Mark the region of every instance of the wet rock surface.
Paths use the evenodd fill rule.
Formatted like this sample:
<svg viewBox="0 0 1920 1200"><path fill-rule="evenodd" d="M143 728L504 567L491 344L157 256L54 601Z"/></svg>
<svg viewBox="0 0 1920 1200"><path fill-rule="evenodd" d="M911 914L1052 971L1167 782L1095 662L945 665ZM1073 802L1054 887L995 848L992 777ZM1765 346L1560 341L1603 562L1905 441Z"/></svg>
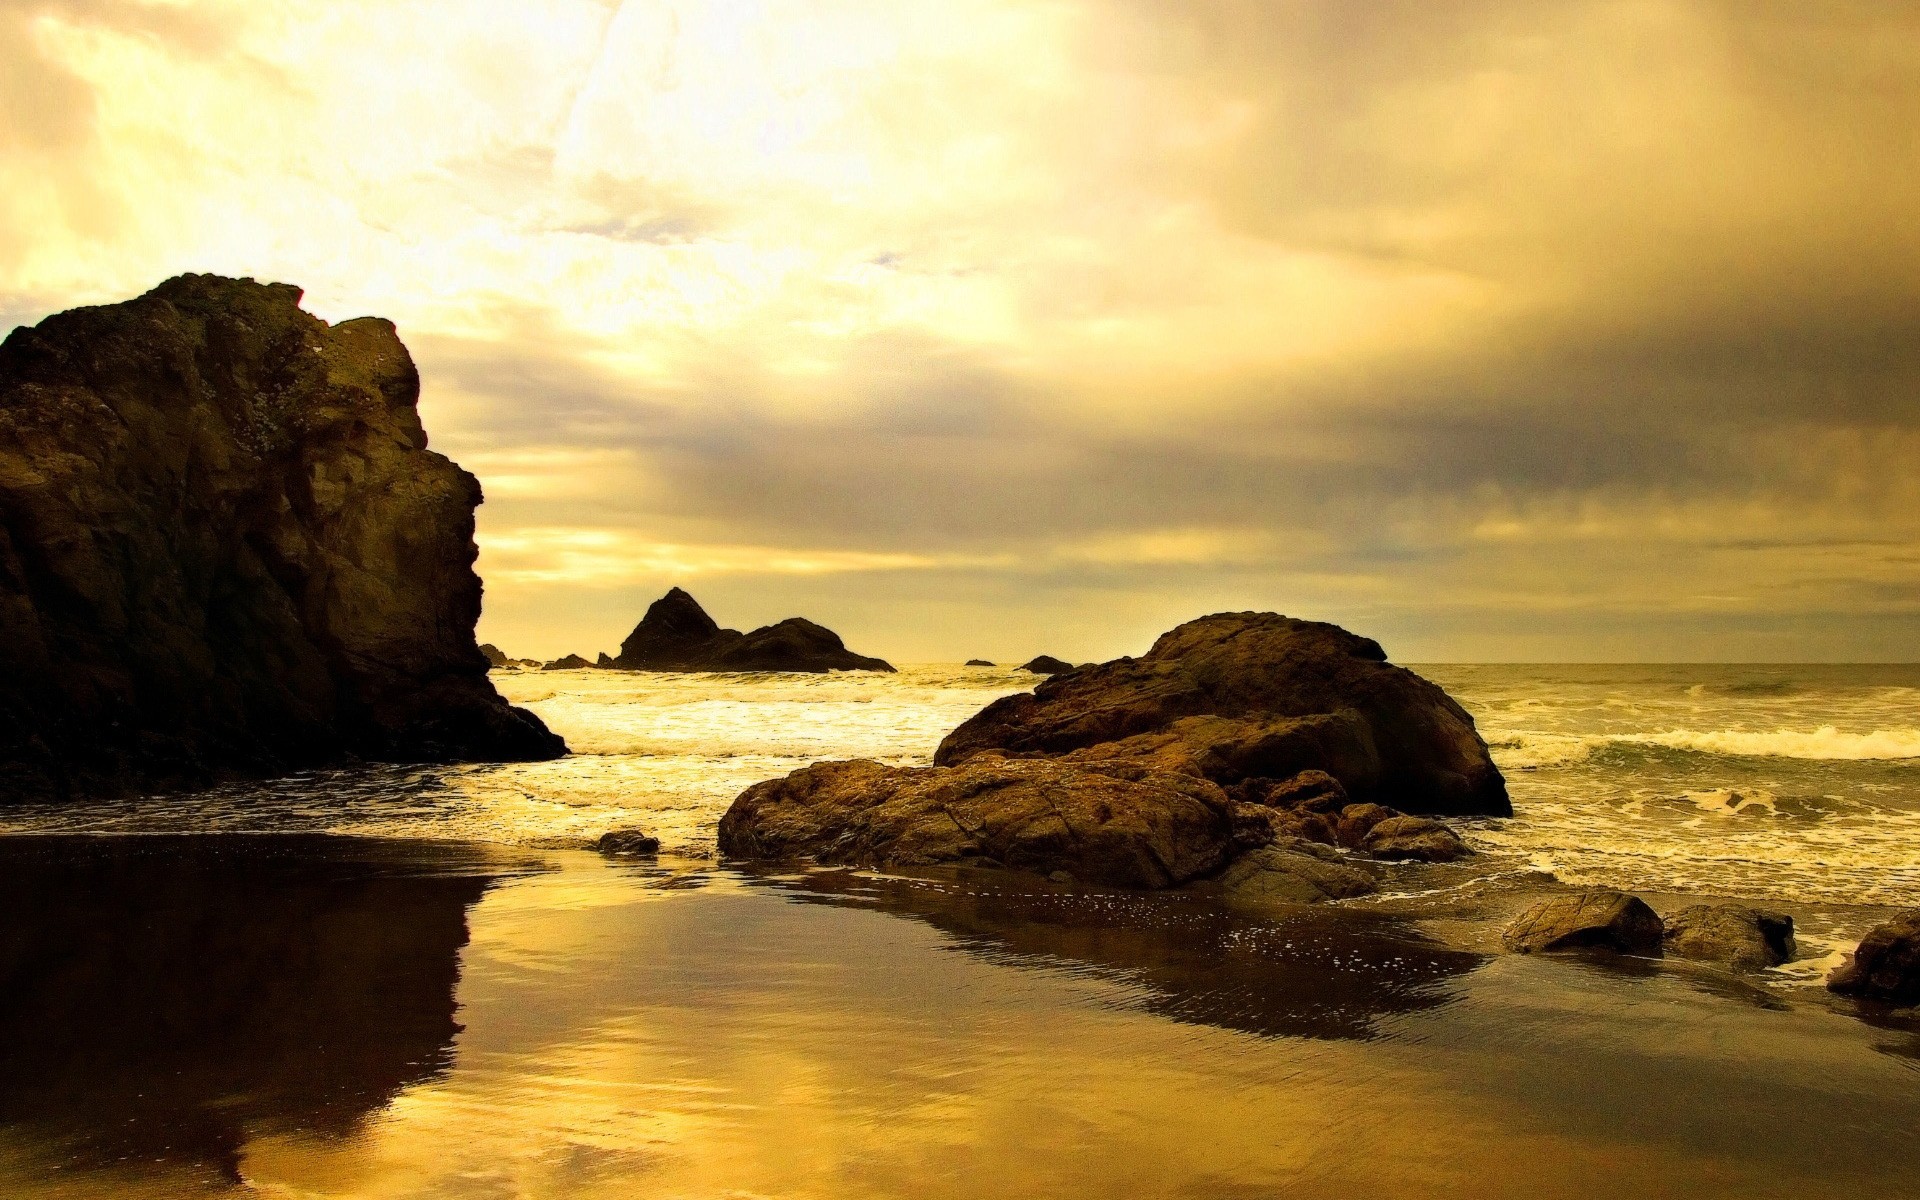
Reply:
<svg viewBox="0 0 1920 1200"><path fill-rule="evenodd" d="M55 797L190 787L362 758L389 761L521 760L557 757L566 747L531 714L508 706L493 689L473 634L482 599L472 536L480 489L473 477L430 449L416 410L419 375L390 322L370 317L330 325L300 310L297 287L184 275L126 303L74 310L14 331L0 348L0 796Z"/></svg>
<svg viewBox="0 0 1920 1200"><path fill-rule="evenodd" d="M1468 715L1436 685L1387 661L1378 644L1334 626L1266 613L1226 613L1200 618L1164 634L1146 655L1081 668L1044 681L1034 692L999 699L946 737L936 754L936 764L953 765L990 750L1013 756L1055 757L1104 746L1108 758L1135 753L1165 759L1185 749L1203 775L1227 787L1252 777L1282 779L1312 768L1332 775L1355 800L1383 803L1409 813L1511 815L1505 784Z"/></svg>
<svg viewBox="0 0 1920 1200"><path fill-rule="evenodd" d="M636 829L612 830L602 835L596 843L596 848L603 854L619 856L651 856L657 854L661 846L659 838Z"/></svg>
<svg viewBox="0 0 1920 1200"><path fill-rule="evenodd" d="M1217 883L1228 899L1236 903L1287 904L1315 903L1370 894L1377 889L1377 869L1347 860L1327 847L1307 842L1292 841L1251 850L1232 863L1218 878Z"/></svg>
<svg viewBox="0 0 1920 1200"><path fill-rule="evenodd" d="M1361 847L1376 858L1391 860L1411 860L1427 862L1452 862L1473 853L1449 827L1429 818L1399 815L1389 817L1372 825L1361 842Z"/></svg>
<svg viewBox="0 0 1920 1200"><path fill-rule="evenodd" d="M1130 779L1061 763L985 756L956 767L896 768L865 760L818 764L747 789L719 822L719 848L724 855L757 860L796 860L878 867L898 867L967 862L1027 870L1043 875L1062 870L1077 880L1125 887L1160 888L1181 884L1217 870L1238 852L1228 799L1216 786L1190 775L1143 770Z"/></svg>
<svg viewBox="0 0 1920 1200"><path fill-rule="evenodd" d="M834 631L802 618L792 618L745 633L720 627L688 592L676 587L654 603L622 645L620 653L603 664L629 670L688 671L770 671L823 672L833 670L894 671L885 660L853 654Z"/></svg>
<svg viewBox="0 0 1920 1200"><path fill-rule="evenodd" d="M1758 971L1789 961L1794 953L1793 919L1785 914L1737 905L1695 905L1680 910L1665 919L1664 952L1671 956L1715 963L1737 970Z"/></svg>
<svg viewBox="0 0 1920 1200"><path fill-rule="evenodd" d="M1874 928L1864 937L1848 960L1828 977L1827 987L1836 993L1898 1006L1920 1005L1920 910L1912 910Z"/></svg>
<svg viewBox="0 0 1920 1200"><path fill-rule="evenodd" d="M1663 923L1657 913L1637 897L1614 891L1593 891L1549 897L1532 905L1511 924L1501 938L1506 948L1520 954L1587 949L1606 949L1635 955L1656 956L1662 952Z"/></svg>

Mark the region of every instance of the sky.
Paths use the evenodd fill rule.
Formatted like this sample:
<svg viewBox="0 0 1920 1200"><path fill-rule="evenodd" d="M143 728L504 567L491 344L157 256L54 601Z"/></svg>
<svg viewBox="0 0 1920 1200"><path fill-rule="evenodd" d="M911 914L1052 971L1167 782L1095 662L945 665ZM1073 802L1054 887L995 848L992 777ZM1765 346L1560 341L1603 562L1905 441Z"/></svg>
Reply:
<svg viewBox="0 0 1920 1200"><path fill-rule="evenodd" d="M612 0L0 0L0 328L135 295L184 270L294 282L320 317L389 316L419 361L431 443L481 478L482 637L519 656L614 650L651 599L678 583L741 629L797 613L830 625L857 651L911 662L1139 653L1159 631L1204 612L1257 608L1334 621L1379 639L1399 661L1920 660L1920 5L1863 0L1099 0L616 2Z"/></svg>

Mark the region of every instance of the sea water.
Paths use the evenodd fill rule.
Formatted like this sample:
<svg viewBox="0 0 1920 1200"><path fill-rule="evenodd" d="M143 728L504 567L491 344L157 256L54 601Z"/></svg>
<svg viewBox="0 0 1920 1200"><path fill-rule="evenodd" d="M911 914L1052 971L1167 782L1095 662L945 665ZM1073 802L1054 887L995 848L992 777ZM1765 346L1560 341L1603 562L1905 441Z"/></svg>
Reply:
<svg viewBox="0 0 1920 1200"><path fill-rule="evenodd" d="M1920 905L1920 667L1800 665L1429 665L1416 668L1448 689L1474 717L1509 785L1515 817L1464 822L1461 830L1494 867L1528 867L1576 884L1817 904ZM815 761L858 757L905 765L928 764L943 734L999 696L1032 688L1036 677L1019 670L931 665L887 675L871 673L694 675L604 671L496 672L492 678L506 697L537 712L575 751L554 762L441 768L367 767L102 806L0 810L0 828L41 831L312 832L457 839L549 848L581 846L611 828L642 827L681 855L711 854L718 817L743 788Z"/></svg>

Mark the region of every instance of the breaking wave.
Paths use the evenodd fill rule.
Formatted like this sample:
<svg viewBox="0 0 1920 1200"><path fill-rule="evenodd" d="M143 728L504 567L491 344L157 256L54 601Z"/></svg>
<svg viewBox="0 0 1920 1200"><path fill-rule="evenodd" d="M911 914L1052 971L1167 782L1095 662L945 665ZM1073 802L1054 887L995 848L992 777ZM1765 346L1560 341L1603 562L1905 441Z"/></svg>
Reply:
<svg viewBox="0 0 1920 1200"><path fill-rule="evenodd" d="M1612 746L1648 746L1733 757L1767 757L1825 761L1899 760L1920 758L1920 728L1904 727L1853 733L1825 725L1809 730L1742 731L1736 730L1671 730L1663 732L1604 735L1542 734L1514 733L1491 743L1501 765L1522 770L1577 762Z"/></svg>

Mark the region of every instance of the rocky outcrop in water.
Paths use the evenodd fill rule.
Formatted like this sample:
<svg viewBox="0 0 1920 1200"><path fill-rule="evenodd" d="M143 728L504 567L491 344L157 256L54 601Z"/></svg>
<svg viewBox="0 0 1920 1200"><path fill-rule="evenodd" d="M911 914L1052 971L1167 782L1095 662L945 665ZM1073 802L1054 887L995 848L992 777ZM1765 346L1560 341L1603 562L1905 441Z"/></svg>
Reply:
<svg viewBox="0 0 1920 1200"><path fill-rule="evenodd" d="M987 660L977 658L967 660L964 665L970 667L993 667L997 665L994 662Z"/></svg>
<svg viewBox="0 0 1920 1200"><path fill-rule="evenodd" d="M1035 673L1049 676L1064 673L1075 669L1073 664L1051 656L1042 654L1021 665L1020 669Z"/></svg>
<svg viewBox="0 0 1920 1200"><path fill-rule="evenodd" d="M1592 891L1550 897L1529 907L1504 932L1502 942L1511 951L1527 953L1588 949L1604 949L1644 956L1659 956L1662 947L1663 923L1658 914L1637 897L1613 891Z"/></svg>
<svg viewBox="0 0 1920 1200"><path fill-rule="evenodd" d="M1202 617L1164 634L1146 655L1082 668L1043 682L1034 692L999 699L948 735L934 761L949 766L988 751L1014 756L1055 757L1079 752L1104 758L1146 757L1166 762L1185 755L1202 775L1226 787L1257 779L1286 779L1310 768L1330 774L1356 800L1387 804L1406 812L1446 815L1511 815L1505 785L1469 715L1436 685L1389 662L1377 643L1331 625L1263 613L1231 613Z"/></svg>
<svg viewBox="0 0 1920 1200"><path fill-rule="evenodd" d="M1755 909L1741 905L1691 905L1666 918L1663 944L1666 955L1718 964L1739 971L1761 971L1788 961L1794 954L1793 919L1786 914Z"/></svg>
<svg viewBox="0 0 1920 1200"><path fill-rule="evenodd" d="M191 786L361 758L395 761L511 760L555 757L566 749L532 714L508 706L493 689L472 633L481 607L472 514L482 495L474 478L428 447L415 407L420 381L391 323L368 317L331 326L301 311L297 287L185 275L127 303L75 310L14 331L0 347L0 797L63 796Z"/></svg>
<svg viewBox="0 0 1920 1200"><path fill-rule="evenodd" d="M823 672L837 670L895 671L886 661L851 653L836 633L803 618L792 618L745 633L720 627L688 593L677 587L652 604L611 662L614 667L630 670L711 672Z"/></svg>
<svg viewBox="0 0 1920 1200"><path fill-rule="evenodd" d="M541 670L550 671L593 669L595 663L578 654L570 654L542 664Z"/></svg>
<svg viewBox="0 0 1920 1200"><path fill-rule="evenodd" d="M1829 975L1827 987L1836 993L1898 1006L1920 1005L1920 910L1912 910L1872 929L1844 964Z"/></svg>
<svg viewBox="0 0 1920 1200"><path fill-rule="evenodd" d="M947 737L932 768L895 768L868 761L822 764L753 787L736 800L719 827L721 852L738 858L815 861L885 867L971 862L1135 887L1169 887L1212 875L1254 849L1285 844L1293 858L1266 856L1265 880L1245 886L1310 899L1355 894L1320 865L1341 843L1375 857L1447 861L1471 852L1450 829L1378 804L1349 804L1349 791L1422 797L1439 809L1505 807L1504 788L1467 716L1434 685L1380 661L1377 646L1342 631L1262 613L1194 621L1163 637L1148 657L1080 669L1042 684L1036 693L999 700Z"/></svg>

